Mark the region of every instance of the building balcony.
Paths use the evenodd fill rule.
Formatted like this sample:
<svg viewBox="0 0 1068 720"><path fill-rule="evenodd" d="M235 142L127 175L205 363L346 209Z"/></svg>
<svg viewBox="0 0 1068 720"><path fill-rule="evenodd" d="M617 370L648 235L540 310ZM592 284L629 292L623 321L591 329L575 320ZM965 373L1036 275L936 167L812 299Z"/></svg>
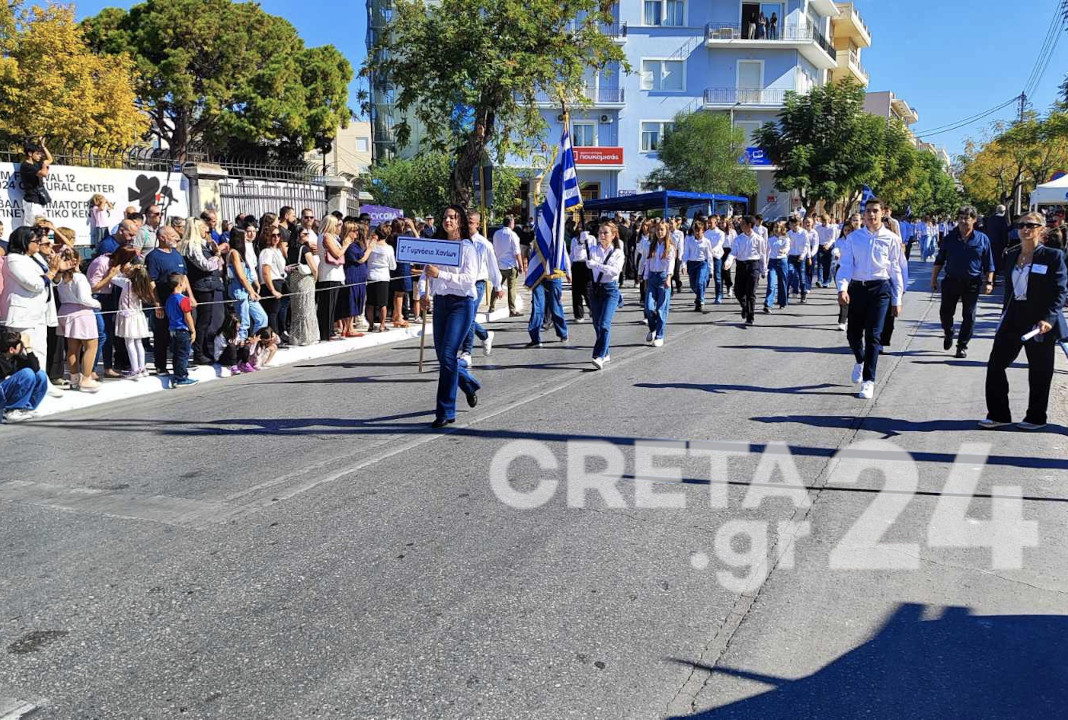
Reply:
<svg viewBox="0 0 1068 720"><path fill-rule="evenodd" d="M601 86L587 87L581 89L581 96L587 101L589 107L598 108L610 108L619 109L625 107L625 94L623 88ZM552 98L545 93L538 93L536 97L537 104L542 107L559 107L558 99Z"/></svg>
<svg viewBox="0 0 1068 720"><path fill-rule="evenodd" d="M723 87L707 88L704 92L703 103L705 109L720 109L731 108L739 106L749 108L776 108L782 106L787 90L779 89L770 89Z"/></svg>
<svg viewBox="0 0 1068 720"><path fill-rule="evenodd" d="M907 127L918 122L918 115L917 111L910 107L906 101L900 98L893 98L891 102L891 111L894 116L899 118Z"/></svg>
<svg viewBox="0 0 1068 720"><path fill-rule="evenodd" d="M617 43L624 44L627 39L628 27L626 22L602 23L601 28L602 34L609 36Z"/></svg>
<svg viewBox="0 0 1068 720"><path fill-rule="evenodd" d="M870 31L857 10L853 2L836 3L841 15L832 21L833 35L835 40L850 40L859 47L866 48L871 46L871 36Z"/></svg>
<svg viewBox="0 0 1068 720"><path fill-rule="evenodd" d="M862 85L867 87L870 81L869 74L864 68L860 61L860 54L855 50L841 50L837 51L838 64L832 74L832 79L836 81L849 77L857 81Z"/></svg>
<svg viewBox="0 0 1068 720"><path fill-rule="evenodd" d="M748 37L748 27L744 33L741 24L721 23L711 23L706 26L705 43L707 48L719 48L726 47L742 49L790 49L799 51L808 61L821 70L833 70L837 65L836 51L824 34L817 28L809 24L797 25L788 24L778 30L774 37Z"/></svg>

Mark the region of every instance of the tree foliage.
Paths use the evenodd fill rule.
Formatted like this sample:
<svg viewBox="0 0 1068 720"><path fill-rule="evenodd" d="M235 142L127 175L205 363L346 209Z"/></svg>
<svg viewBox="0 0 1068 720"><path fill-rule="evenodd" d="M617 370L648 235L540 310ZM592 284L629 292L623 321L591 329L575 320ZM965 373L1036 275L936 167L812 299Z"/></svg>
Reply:
<svg viewBox="0 0 1068 720"><path fill-rule="evenodd" d="M740 128L732 127L728 114L702 111L681 113L675 117L673 128L666 133L658 150L659 159L663 166L649 175L645 183L647 188L662 188L675 190L750 196L758 192L759 184L752 168L739 162L745 151L745 132Z"/></svg>
<svg viewBox="0 0 1068 720"><path fill-rule="evenodd" d="M0 5L0 142L6 145L17 144L29 137L44 137L55 146L92 146L97 149L112 150L132 146L144 135L148 125L147 119L138 111L133 88L137 78L132 60L125 53L103 59L90 51L70 7L52 4L24 9L18 1Z"/></svg>
<svg viewBox="0 0 1068 720"><path fill-rule="evenodd" d="M1053 112L1043 119L1032 112L1025 115L1023 120L1009 125L995 124L993 137L983 144L967 141L961 178L967 196L985 211L998 204L1013 205L1018 191L1024 201L1036 185L1048 182L1055 171L1068 169L1068 112Z"/></svg>
<svg viewBox="0 0 1068 720"><path fill-rule="evenodd" d="M602 69L611 62L624 62L623 52L601 28L602 23L611 21L612 0L442 0L433 4L418 0L395 0L390 29L371 50L363 70L364 75L388 78L396 89L397 116L403 118L394 129L398 143L405 146L411 134L409 115L426 129L424 144L436 150L456 153L450 187L451 199L464 204L470 203L472 173L489 148L500 162L509 153L535 149L547 128L537 103L539 95L582 105L584 76L588 68ZM458 133L464 142L457 148L455 138Z"/></svg>
<svg viewBox="0 0 1068 720"><path fill-rule="evenodd" d="M439 213L452 201L451 181L455 159L451 153L438 150L427 150L409 158L399 158L375 165L371 170L371 181L369 189L376 203L405 210L407 214L418 216ZM495 167L493 171L494 206L491 213L499 217L513 209L514 200L521 181L515 171L507 167Z"/></svg>
<svg viewBox="0 0 1068 720"><path fill-rule="evenodd" d="M82 24L94 50L106 54L131 53L141 74L136 93L143 108L153 118L152 132L182 156L194 145L221 152L259 153L283 159L297 158L314 147L326 145L352 117L346 103L353 69L334 46L307 48L289 21L264 12L258 4L225 0L148 0L129 9L107 8Z"/></svg>

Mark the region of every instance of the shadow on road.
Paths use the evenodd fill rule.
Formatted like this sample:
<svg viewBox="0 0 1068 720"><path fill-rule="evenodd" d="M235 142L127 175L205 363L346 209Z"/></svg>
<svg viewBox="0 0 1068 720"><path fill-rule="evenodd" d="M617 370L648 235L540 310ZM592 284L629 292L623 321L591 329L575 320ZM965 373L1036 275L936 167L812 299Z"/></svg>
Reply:
<svg viewBox="0 0 1068 720"><path fill-rule="evenodd" d="M1068 669L1064 648L1068 646L1068 617L1051 615L975 616L967 607L948 607L937 619L924 619L927 605L901 604L869 641L810 675L792 680L729 667L710 667L678 659L672 661L698 669L718 675L726 675L772 686L771 690L716 708L681 717L706 720L804 718L865 718L877 720L965 718L978 719L1041 718L1063 717L1068 703Z"/></svg>

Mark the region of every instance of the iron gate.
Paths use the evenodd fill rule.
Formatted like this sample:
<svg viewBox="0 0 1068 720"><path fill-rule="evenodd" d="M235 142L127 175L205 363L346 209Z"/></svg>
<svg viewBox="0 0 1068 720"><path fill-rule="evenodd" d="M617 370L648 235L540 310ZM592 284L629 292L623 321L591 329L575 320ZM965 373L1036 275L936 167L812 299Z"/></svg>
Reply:
<svg viewBox="0 0 1068 720"><path fill-rule="evenodd" d="M220 215L222 219L232 219L243 213L259 217L268 212L277 213L282 206L291 206L299 213L306 208L313 210L316 216L320 218L326 214L327 206L325 186L317 183L300 183L249 179L221 180L219 184L220 200Z"/></svg>

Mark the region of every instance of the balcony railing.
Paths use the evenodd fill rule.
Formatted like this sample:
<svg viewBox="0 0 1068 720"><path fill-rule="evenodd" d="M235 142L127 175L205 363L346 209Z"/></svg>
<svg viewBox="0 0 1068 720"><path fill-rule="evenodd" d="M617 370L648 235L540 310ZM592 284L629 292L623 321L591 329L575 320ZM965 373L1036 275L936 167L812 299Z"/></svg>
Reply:
<svg viewBox="0 0 1068 720"><path fill-rule="evenodd" d="M843 15L851 15L856 24L864 30L868 37L872 37L869 29L853 2L847 2L843 3L835 3Z"/></svg>
<svg viewBox="0 0 1068 720"><path fill-rule="evenodd" d="M602 34L618 39L626 39L628 30L627 22L617 23L601 23L601 30Z"/></svg>
<svg viewBox="0 0 1068 720"><path fill-rule="evenodd" d="M727 23L709 23L706 27L706 40L755 40L775 42L802 42L815 41L830 57L835 57L836 51L823 33L817 27L807 24L798 26L790 25L777 29L774 33L766 30L763 37L758 37L761 29L746 27L743 32L743 25Z"/></svg>
<svg viewBox="0 0 1068 720"><path fill-rule="evenodd" d="M707 88L704 92L704 104L709 105L780 105L784 103L786 90L780 89L770 89L722 87L718 88Z"/></svg>
<svg viewBox="0 0 1068 720"><path fill-rule="evenodd" d="M602 86L592 87L587 86L581 89L581 95L594 104L624 104L625 100L624 88ZM557 104L559 100L545 93L538 93L536 97L536 101L541 104Z"/></svg>
<svg viewBox="0 0 1068 720"><path fill-rule="evenodd" d="M851 49L847 51L837 51L836 59L840 67L844 60L851 67L868 82L870 76L863 66L860 59L860 54L855 50Z"/></svg>

